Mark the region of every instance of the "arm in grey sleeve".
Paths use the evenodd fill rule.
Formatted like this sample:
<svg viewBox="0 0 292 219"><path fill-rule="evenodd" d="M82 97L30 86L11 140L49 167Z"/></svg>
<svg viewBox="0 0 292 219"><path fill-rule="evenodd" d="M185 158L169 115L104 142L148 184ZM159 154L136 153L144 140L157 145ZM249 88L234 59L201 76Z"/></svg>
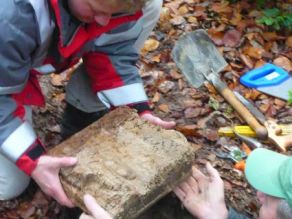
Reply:
<svg viewBox="0 0 292 219"><path fill-rule="evenodd" d="M22 91L26 84L29 76L29 71L31 67L31 57L37 46L38 38L38 31L34 11L29 2L25 0L21 1L15 1L2 1L0 11L0 75L1 73L0 82L0 153L16 163L19 158L31 145L36 139L35 133L29 122L24 119L26 115L25 107L13 99L12 94L18 93Z"/></svg>

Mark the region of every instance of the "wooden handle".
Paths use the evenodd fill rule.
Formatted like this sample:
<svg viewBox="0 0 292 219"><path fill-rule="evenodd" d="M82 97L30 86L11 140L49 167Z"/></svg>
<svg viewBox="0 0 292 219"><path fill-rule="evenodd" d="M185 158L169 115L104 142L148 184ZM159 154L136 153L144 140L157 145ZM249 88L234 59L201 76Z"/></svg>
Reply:
<svg viewBox="0 0 292 219"><path fill-rule="evenodd" d="M260 124L259 123L257 120L245 106L239 101L231 90L227 87L218 90L220 93L224 98L239 114L255 132L257 137L260 139L266 139L268 136L268 132L266 128Z"/></svg>
<svg viewBox="0 0 292 219"><path fill-rule="evenodd" d="M275 144L284 152L286 152L288 148L292 146L292 133L283 136L279 136L277 132L279 128L279 126L276 122L272 120L269 120L265 122L265 125L268 131L268 135L269 139L270 140Z"/></svg>

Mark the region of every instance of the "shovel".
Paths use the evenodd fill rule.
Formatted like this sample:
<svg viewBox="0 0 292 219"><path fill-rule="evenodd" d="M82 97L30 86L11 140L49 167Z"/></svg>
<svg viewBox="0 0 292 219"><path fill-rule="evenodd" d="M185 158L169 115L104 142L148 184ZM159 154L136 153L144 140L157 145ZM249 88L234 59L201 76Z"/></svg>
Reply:
<svg viewBox="0 0 292 219"><path fill-rule="evenodd" d="M268 134L267 129L259 123L255 117L250 112L236 97L232 91L228 87L220 78L218 73L222 71L226 66L227 64L225 60L213 43L205 30L200 29L186 34L179 38L172 51L172 56L177 66L184 75L191 85L197 88L201 87L205 80L209 81L224 98L239 114L255 132L257 137L261 139L266 139Z"/></svg>

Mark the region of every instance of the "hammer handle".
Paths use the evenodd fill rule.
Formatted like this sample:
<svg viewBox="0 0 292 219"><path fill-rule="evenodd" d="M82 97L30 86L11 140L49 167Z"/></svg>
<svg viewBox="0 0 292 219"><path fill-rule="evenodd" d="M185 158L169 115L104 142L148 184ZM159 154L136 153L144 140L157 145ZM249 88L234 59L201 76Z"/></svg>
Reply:
<svg viewBox="0 0 292 219"><path fill-rule="evenodd" d="M266 128L260 124L257 120L245 106L239 101L231 90L226 86L226 87L222 89L217 89L224 98L239 114L255 132L257 137L260 139L266 139L268 136L268 132Z"/></svg>

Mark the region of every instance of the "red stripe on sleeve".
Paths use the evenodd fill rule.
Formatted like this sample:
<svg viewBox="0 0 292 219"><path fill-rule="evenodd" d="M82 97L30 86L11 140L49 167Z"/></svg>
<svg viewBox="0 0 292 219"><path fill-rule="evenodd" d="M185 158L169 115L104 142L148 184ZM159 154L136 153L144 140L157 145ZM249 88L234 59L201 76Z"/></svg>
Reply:
<svg viewBox="0 0 292 219"><path fill-rule="evenodd" d="M84 59L84 63L86 67L88 73L91 80L91 85L94 92L98 92L98 91L111 89L125 85L124 84L124 83L112 64L110 59L107 55L100 53L88 53Z"/></svg>

